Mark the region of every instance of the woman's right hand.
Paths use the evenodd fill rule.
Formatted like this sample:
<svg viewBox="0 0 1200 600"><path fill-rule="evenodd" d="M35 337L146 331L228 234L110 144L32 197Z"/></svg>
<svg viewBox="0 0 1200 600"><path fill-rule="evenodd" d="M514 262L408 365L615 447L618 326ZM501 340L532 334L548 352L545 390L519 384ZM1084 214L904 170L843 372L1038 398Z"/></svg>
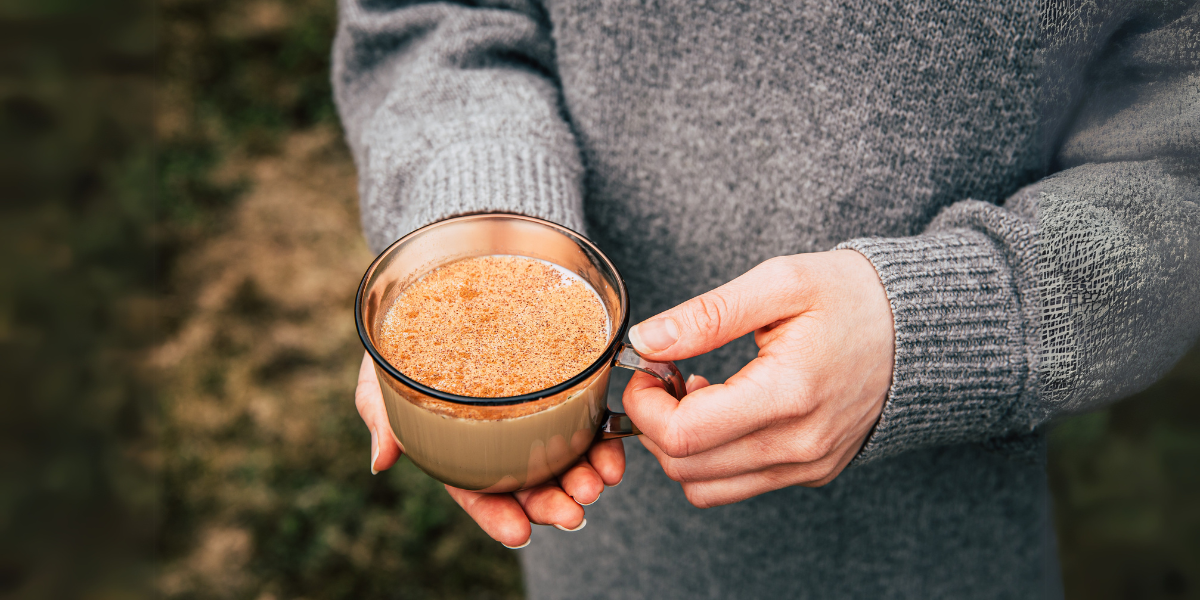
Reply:
<svg viewBox="0 0 1200 600"><path fill-rule="evenodd" d="M488 535L510 548L524 547L530 540L531 524L552 525L565 531L577 531L587 524L583 507L594 503L606 485L615 486L622 479L625 466L624 450L620 439L595 443L583 458L555 481L530 489L501 494L487 494L445 486L450 495L480 526ZM370 431L372 443L371 466L372 473L388 469L399 459L404 450L392 433L375 370L369 355L364 353L355 396L356 405L360 415Z"/></svg>

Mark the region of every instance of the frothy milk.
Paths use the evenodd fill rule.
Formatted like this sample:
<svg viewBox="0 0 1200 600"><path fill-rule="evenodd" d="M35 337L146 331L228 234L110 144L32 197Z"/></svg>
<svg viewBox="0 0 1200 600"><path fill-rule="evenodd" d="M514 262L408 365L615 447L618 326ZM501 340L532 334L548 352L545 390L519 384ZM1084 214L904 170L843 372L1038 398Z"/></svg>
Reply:
<svg viewBox="0 0 1200 600"><path fill-rule="evenodd" d="M611 324L598 294L579 275L552 263L523 256L495 255L464 259L438 268L407 287L389 308L379 335L379 350L393 366L416 381L442 391L470 397L506 397L536 392L567 380L586 369L602 354L609 342Z"/></svg>

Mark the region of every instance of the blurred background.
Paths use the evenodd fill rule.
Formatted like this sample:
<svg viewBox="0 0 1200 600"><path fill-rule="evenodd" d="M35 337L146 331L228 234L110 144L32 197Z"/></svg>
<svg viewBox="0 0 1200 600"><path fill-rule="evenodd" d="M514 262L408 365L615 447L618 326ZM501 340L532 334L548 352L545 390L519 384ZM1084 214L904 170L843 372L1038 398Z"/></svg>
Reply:
<svg viewBox="0 0 1200 600"><path fill-rule="evenodd" d="M369 438L352 405L360 348L351 319L354 288L372 258L359 234L354 173L332 106L327 63L335 18L334 0L109 0L9 0L0 6L0 365L5 401L0 435L0 598L519 598L522 585L514 554L486 538L432 481L406 462L375 477L368 472ZM1107 410L1062 421L1052 429L1050 475L1068 599L1200 598L1200 351L1193 350L1162 383Z"/></svg>

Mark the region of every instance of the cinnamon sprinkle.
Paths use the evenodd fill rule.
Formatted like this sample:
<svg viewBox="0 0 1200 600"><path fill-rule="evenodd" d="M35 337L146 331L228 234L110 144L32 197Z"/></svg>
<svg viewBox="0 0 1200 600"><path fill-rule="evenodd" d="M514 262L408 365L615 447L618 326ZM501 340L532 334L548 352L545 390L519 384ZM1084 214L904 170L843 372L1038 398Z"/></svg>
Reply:
<svg viewBox="0 0 1200 600"><path fill-rule="evenodd" d="M601 355L608 342L608 318L599 297L580 279L539 260L516 256L487 256L461 260L436 269L404 290L384 317L379 350L392 365L416 381L442 391L471 397L505 397L530 393L556 385L581 372Z"/></svg>

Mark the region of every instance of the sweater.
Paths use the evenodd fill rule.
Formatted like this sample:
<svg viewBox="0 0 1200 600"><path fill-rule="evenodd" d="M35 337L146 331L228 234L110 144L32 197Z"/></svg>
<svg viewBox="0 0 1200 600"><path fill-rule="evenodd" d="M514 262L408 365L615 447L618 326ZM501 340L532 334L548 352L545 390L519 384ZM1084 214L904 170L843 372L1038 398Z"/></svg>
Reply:
<svg viewBox="0 0 1200 600"><path fill-rule="evenodd" d="M895 320L895 369L882 416L860 453L839 477L822 488L786 488L728 506L697 510L639 443L626 442L626 478L587 509L589 527L573 534L539 527L520 556L530 598L1024 598L1061 596L1045 473L1044 427L1053 417L1102 405L1142 389L1166 372L1200 333L1200 11L1195 1L1145 0L879 3L871 0L719 3L684 1L618 2L608 0L488 1L460 4L341 0L332 76L340 115L357 165L364 231L375 251L418 227L450 216L479 211L517 212L557 222L588 235L614 262L628 283L633 323L718 286L772 256L841 248L856 249L876 266ZM756 355L750 336L679 365L720 382ZM621 386L612 386L609 404L619 404Z"/></svg>

